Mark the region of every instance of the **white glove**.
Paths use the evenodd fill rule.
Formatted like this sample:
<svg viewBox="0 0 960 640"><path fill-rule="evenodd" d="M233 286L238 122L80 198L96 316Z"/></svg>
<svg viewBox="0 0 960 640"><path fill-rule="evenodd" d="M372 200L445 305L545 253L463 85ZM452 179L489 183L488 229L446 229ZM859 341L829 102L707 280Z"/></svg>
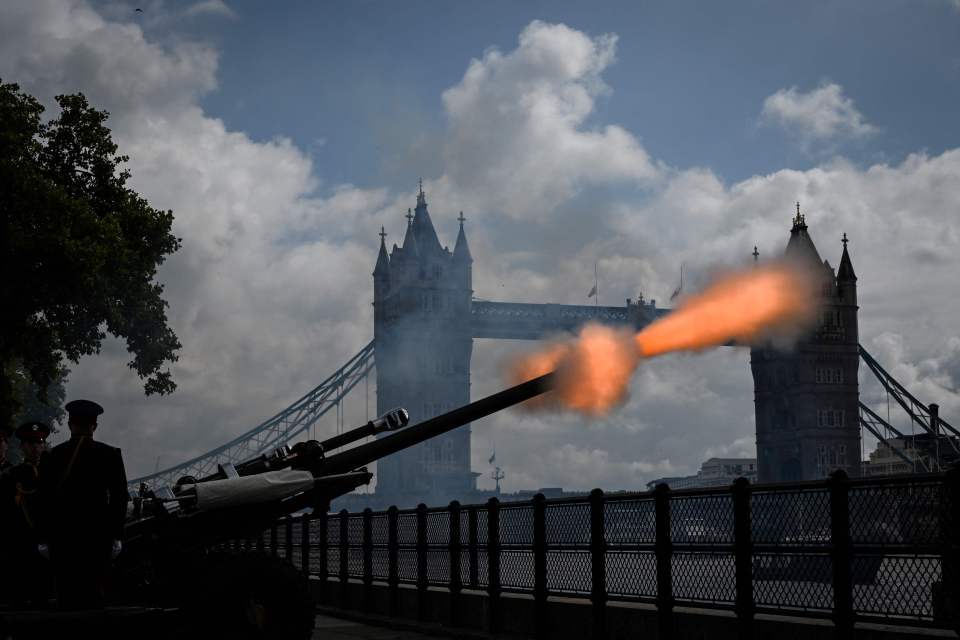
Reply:
<svg viewBox="0 0 960 640"><path fill-rule="evenodd" d="M37 545L37 550L39 554L45 559L49 560L49 549L47 544L41 544L43 543Z"/></svg>
<svg viewBox="0 0 960 640"><path fill-rule="evenodd" d="M122 548L122 544L120 540L113 540L111 552L111 560L115 560L121 552Z"/></svg>

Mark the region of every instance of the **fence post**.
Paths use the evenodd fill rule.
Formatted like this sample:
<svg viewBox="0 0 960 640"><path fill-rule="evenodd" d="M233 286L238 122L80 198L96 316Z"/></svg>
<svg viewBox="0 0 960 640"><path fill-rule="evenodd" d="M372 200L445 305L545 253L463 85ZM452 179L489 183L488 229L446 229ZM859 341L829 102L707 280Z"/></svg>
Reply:
<svg viewBox="0 0 960 640"><path fill-rule="evenodd" d="M277 522L273 521L271 525L270 534L270 553L274 556L278 556L278 539Z"/></svg>
<svg viewBox="0 0 960 640"><path fill-rule="evenodd" d="M592 608L593 640L602 640L606 638L606 551L604 513L605 498L602 489L596 488L589 495L591 536L590 545L592 576L591 600Z"/></svg>
<svg viewBox="0 0 960 640"><path fill-rule="evenodd" d="M657 573L657 600L659 636L661 640L671 640L673 636L673 615L674 600L672 592L672 551L670 509L670 487L665 483L659 483L654 490L655 514L655 549Z"/></svg>
<svg viewBox="0 0 960 640"><path fill-rule="evenodd" d="M427 547L427 506L423 503L419 503L416 509L416 554L418 602L417 609L418 620L423 621L427 619L427 613L428 569L427 564L428 560Z"/></svg>
<svg viewBox="0 0 960 640"><path fill-rule="evenodd" d="M349 600L348 588L349 576L349 513L346 509L342 509L339 513L339 568L340 590L340 606L346 607Z"/></svg>
<svg viewBox="0 0 960 640"><path fill-rule="evenodd" d="M498 633L500 625L500 566L499 513L500 509L499 500L495 497L491 497L487 502L488 516L487 546L488 574L488 586L487 590L489 599L488 616L488 632L492 634Z"/></svg>
<svg viewBox="0 0 960 640"><path fill-rule="evenodd" d="M942 576L940 582L933 585L934 619L947 621L955 632L960 633L960 465L954 464L944 476L943 495L939 522L941 539L943 543L942 560Z"/></svg>
<svg viewBox="0 0 960 640"><path fill-rule="evenodd" d="M284 548L285 560L293 565L293 520L292 515L288 515L285 517Z"/></svg>
<svg viewBox="0 0 960 640"><path fill-rule="evenodd" d="M303 575L308 577L311 573L310 550L311 552L310 537L310 523L312 518L310 514L305 513L301 517L300 521L301 525L300 539L301 571Z"/></svg>
<svg viewBox="0 0 960 640"><path fill-rule="evenodd" d="M478 515L476 506L470 506L468 509L468 534L469 568L469 586L473 589L479 589L479 574L478 570L479 554L478 531Z"/></svg>
<svg viewBox="0 0 960 640"><path fill-rule="evenodd" d="M549 636L549 628L547 612L547 550L546 527L546 497L541 493L537 493L532 500L533 520L533 550L534 572L534 619L535 635L538 640L546 640Z"/></svg>
<svg viewBox="0 0 960 640"><path fill-rule="evenodd" d="M749 479L740 476L734 481L731 489L733 513L733 526L736 594L735 610L738 620L738 637L742 640L753 639L753 625L755 608L753 595L751 520L751 496Z"/></svg>
<svg viewBox="0 0 960 640"><path fill-rule="evenodd" d="M394 504L388 508L388 570L389 604L390 615L395 618L399 613L399 582L398 563L399 553L398 530L398 509Z"/></svg>
<svg viewBox="0 0 960 640"><path fill-rule="evenodd" d="M829 484L830 498L832 563L834 599L834 624L840 637L848 637L852 632L854 622L851 573L852 565L852 552L847 475L843 470L837 470L830 474Z"/></svg>
<svg viewBox="0 0 960 640"><path fill-rule="evenodd" d="M362 543L364 600L363 607L364 611L370 611L372 607L373 593L372 589L373 577L372 559L373 551L372 528L372 509L368 507L363 510L363 533Z"/></svg>
<svg viewBox="0 0 960 640"><path fill-rule="evenodd" d="M329 573L328 560L329 556L328 549L328 516L329 507L319 511L318 515L319 523L319 569L320 591L319 598L321 603L325 603L328 598L328 579Z"/></svg>
<svg viewBox="0 0 960 640"><path fill-rule="evenodd" d="M449 622L450 626L460 626L460 595L462 587L461 570L461 551L462 547L460 526L461 506L457 500L452 500L449 506L449 565L450 569L449 580L450 601Z"/></svg>

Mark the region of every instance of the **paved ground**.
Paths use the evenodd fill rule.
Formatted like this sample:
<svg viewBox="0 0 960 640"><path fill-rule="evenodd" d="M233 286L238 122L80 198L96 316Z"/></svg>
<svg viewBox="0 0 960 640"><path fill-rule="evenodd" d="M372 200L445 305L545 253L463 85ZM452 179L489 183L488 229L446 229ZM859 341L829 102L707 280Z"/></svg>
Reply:
<svg viewBox="0 0 960 640"><path fill-rule="evenodd" d="M453 638L453 636L432 635L380 626L368 625L348 620L318 614L313 638L317 640L415 640Z"/></svg>

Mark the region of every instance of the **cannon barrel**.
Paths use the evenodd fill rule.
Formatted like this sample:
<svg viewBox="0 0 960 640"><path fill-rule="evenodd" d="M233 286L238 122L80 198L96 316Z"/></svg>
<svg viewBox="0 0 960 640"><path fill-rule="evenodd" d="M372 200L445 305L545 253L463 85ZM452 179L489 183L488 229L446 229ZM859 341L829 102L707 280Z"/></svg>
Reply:
<svg viewBox="0 0 960 640"><path fill-rule="evenodd" d="M372 435L386 431L392 431L403 428L409 421L409 414L405 409L399 408L387 412L382 416L363 425L327 439L320 443L324 452L328 452Z"/></svg>
<svg viewBox="0 0 960 640"><path fill-rule="evenodd" d="M233 465L237 476L244 477L292 467L314 469L318 463L322 464L325 453L382 432L399 430L409 424L409 413L403 408L395 408L359 427L353 428L318 443L313 440L300 443L291 450L287 447L280 448L272 455L264 454ZM189 484L227 479L232 476L221 467L216 473L197 479L191 477Z"/></svg>
<svg viewBox="0 0 960 640"><path fill-rule="evenodd" d="M548 373L446 413L429 419L391 435L326 458L323 468L323 474L345 473L391 454L410 447L451 430L538 396L552 389L554 384L554 373Z"/></svg>

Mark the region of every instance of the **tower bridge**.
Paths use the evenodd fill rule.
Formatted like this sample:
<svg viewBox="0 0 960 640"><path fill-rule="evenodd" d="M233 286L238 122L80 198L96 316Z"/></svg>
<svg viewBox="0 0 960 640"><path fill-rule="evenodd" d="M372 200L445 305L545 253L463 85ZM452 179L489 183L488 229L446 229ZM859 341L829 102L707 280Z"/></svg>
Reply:
<svg viewBox="0 0 960 640"><path fill-rule="evenodd" d="M472 337L477 338L538 340L553 334L574 332L587 322L597 322L605 324L630 326L641 328L669 310L655 307L655 299L646 304L642 300L635 304L629 299L625 307L497 302L474 299L471 304L471 317Z"/></svg>
<svg viewBox="0 0 960 640"><path fill-rule="evenodd" d="M555 333L572 332L589 321L632 326L639 329L667 311L650 302L627 300L623 307L500 302L474 299L472 285L472 258L461 212L459 229L453 252L440 244L421 185L414 210L409 210L403 243L388 252L383 231L374 273L374 340L377 363L377 409L382 413L399 404L407 408L416 423L470 402L470 366L474 339L508 339L537 340ZM470 469L471 453L470 425L379 461L377 494L395 504L437 503L467 496L476 491L476 474Z"/></svg>
<svg viewBox="0 0 960 640"><path fill-rule="evenodd" d="M142 481L149 485L172 484L182 475L206 476L217 471L218 465L243 461L293 441L330 412L338 412L349 391L375 371L378 415L398 406L406 407L414 424L470 402L470 366L474 339L537 340L556 333L573 332L590 321L639 329L670 311L651 301L627 299L623 307L489 301L473 297L472 260L462 214L453 252L440 244L421 185L414 210L408 210L404 240L388 251L383 230L374 270L374 339L337 371L285 409L221 447L163 471L130 481L133 489ZM960 433L900 385L858 344L857 278L844 234L842 252L837 269L819 255L798 204L785 252L788 256L807 262L821 278L820 297L821 315L818 326L788 353L763 345L751 349L759 475L762 482L820 479L840 468L852 476L860 475L860 435L862 426L917 469L917 460L895 448L907 438L859 401L858 372L861 357L920 430L938 441L944 432L953 448ZM437 504L475 496L477 474L471 470L470 425L465 426L379 461L377 483L379 501L401 505L423 502Z"/></svg>

